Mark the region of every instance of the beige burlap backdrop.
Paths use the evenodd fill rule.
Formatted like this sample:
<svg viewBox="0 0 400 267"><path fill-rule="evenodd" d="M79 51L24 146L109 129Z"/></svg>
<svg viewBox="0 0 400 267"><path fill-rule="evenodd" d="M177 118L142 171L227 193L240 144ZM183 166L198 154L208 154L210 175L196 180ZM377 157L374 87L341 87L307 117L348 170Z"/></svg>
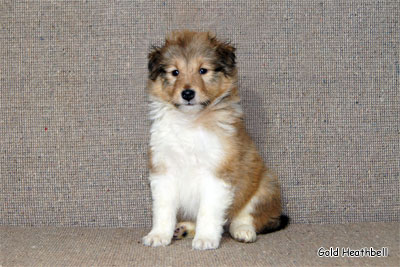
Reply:
<svg viewBox="0 0 400 267"><path fill-rule="evenodd" d="M157 1L39 1L0 1L0 225L34 225L130 227L149 227L151 223L151 200L147 177L146 158L149 126L145 86L147 73L147 53L151 44L161 44L166 33L174 29L212 30L223 40L231 40L236 47L242 100L248 127L267 164L277 171L281 179L285 213L290 215L295 223L334 223L368 221L397 221L399 217L399 47L399 1L360 1L350 0L310 1Z"/></svg>

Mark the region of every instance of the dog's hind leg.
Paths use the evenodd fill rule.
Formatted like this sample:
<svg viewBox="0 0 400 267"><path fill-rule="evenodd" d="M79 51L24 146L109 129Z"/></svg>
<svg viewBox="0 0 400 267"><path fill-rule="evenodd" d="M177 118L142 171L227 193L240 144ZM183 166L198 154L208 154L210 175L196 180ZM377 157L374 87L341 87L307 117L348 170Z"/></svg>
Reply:
<svg viewBox="0 0 400 267"><path fill-rule="evenodd" d="M185 238L194 238L196 225L195 223L186 221L187 222L180 222L178 223L174 232L173 239L178 240Z"/></svg>
<svg viewBox="0 0 400 267"><path fill-rule="evenodd" d="M278 230L284 228L288 222L288 217L281 215L280 188L275 174L267 170L264 175L257 191L250 200L234 218L232 219L229 230L232 237L238 241L245 242L252 242L256 241L257 234L262 234Z"/></svg>

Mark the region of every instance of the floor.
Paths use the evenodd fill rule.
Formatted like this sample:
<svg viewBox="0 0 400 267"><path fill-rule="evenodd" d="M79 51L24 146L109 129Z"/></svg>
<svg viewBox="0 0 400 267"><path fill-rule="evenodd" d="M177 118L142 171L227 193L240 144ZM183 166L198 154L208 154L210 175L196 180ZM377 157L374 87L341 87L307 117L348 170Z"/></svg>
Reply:
<svg viewBox="0 0 400 267"><path fill-rule="evenodd" d="M317 266L399 266L400 225L397 221L390 223L369 223L324 225L310 224L294 224L281 231L260 236L256 242L251 244L245 244L234 241L226 233L223 238L219 249L211 251L196 251L191 249L191 240L174 241L169 247L153 248L146 247L141 244L141 237L146 234L147 229L134 229L124 228L120 229L98 228L57 228L53 227L35 228L10 227L4 226L0 227L0 266L151 266ZM382 253L389 254L382 257L341 257L342 250L349 248L357 254L359 249L372 247L376 251L385 248ZM319 257L318 252L327 249L327 253L335 254L338 247L339 257ZM333 248L331 253L328 248Z"/></svg>

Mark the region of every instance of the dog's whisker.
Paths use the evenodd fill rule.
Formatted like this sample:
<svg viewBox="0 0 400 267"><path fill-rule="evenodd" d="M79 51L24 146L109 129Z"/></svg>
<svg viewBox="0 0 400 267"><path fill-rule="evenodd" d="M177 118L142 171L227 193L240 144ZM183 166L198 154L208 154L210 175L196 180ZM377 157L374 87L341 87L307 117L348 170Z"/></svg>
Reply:
<svg viewBox="0 0 400 267"><path fill-rule="evenodd" d="M206 101L199 103L204 107L208 107L206 106L210 105L211 101L210 100L206 100Z"/></svg>

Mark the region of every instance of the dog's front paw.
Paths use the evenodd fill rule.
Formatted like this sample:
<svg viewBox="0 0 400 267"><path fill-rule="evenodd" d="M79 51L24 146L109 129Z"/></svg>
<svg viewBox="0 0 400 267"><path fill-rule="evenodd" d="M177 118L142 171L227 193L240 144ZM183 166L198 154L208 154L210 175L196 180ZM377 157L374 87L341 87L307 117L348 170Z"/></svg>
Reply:
<svg viewBox="0 0 400 267"><path fill-rule="evenodd" d="M149 234L142 238L142 243L147 246L157 247L160 246L166 246L170 244L171 242L172 237L170 235L159 233L152 233L150 232Z"/></svg>
<svg viewBox="0 0 400 267"><path fill-rule="evenodd" d="M220 241L219 239L203 238L195 238L192 242L192 248L195 249L200 250L217 249L219 246Z"/></svg>

